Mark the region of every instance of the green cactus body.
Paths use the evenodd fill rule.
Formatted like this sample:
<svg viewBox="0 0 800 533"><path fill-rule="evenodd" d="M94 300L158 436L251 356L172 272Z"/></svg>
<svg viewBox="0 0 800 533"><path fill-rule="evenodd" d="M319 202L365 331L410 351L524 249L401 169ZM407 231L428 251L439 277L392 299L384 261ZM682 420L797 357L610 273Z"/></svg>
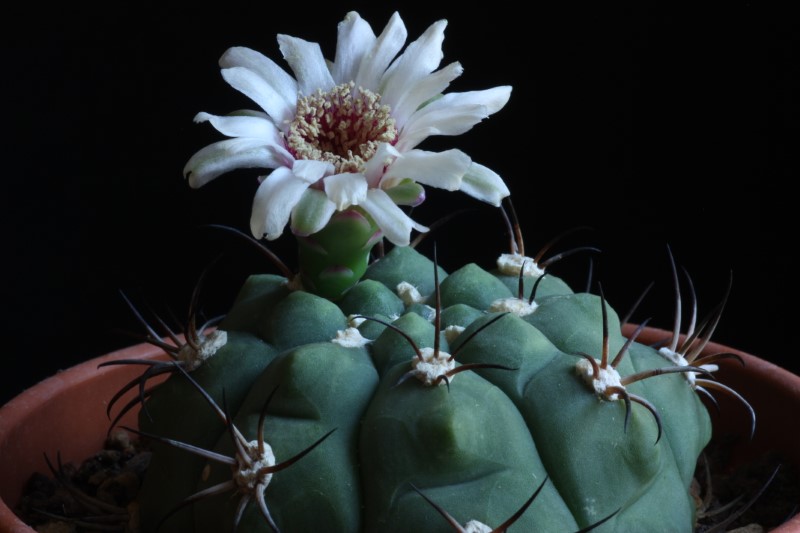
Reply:
<svg viewBox="0 0 800 533"><path fill-rule="evenodd" d="M498 279L474 264L469 264L454 272L441 282L442 306L446 308L456 304L464 304L480 310L486 310L497 299L513 297L511 291Z"/></svg>
<svg viewBox="0 0 800 533"><path fill-rule="evenodd" d="M411 489L411 482L424 491L463 523L478 517L484 524L499 524L514 513L544 479L546 474L528 430L517 409L499 389L475 374L468 373L457 376L449 390L442 386L425 387L414 379L395 387L397 380L407 371L408 363L401 363L387 373L365 416L361 440L362 467L366 494L365 531L446 531L447 525L432 507L421 504L419 495ZM536 502L548 511L544 513L526 513L517 524L521 531L577 529L569 511L553 486L548 484Z"/></svg>
<svg viewBox="0 0 800 533"><path fill-rule="evenodd" d="M539 283L536 293L537 298L541 298L554 295L573 294L572 289L562 279L547 274ZM491 270L492 274L500 280L513 294L518 296L519 288L519 277L503 274L496 270ZM531 276L525 276L523 280L523 295L529 295L538 278Z"/></svg>
<svg viewBox="0 0 800 533"><path fill-rule="evenodd" d="M671 411L683 413L683 417L662 417L664 436L672 449L683 484L688 486L694 474L697 451L702 449L711 437L711 428L705 408L697 399L695 394L686 395L685 390L691 388L684 375L667 375L640 383L647 389L646 394L660 412ZM631 348L631 361L636 372L654 368L664 367L664 359L653 348L635 343Z"/></svg>
<svg viewBox="0 0 800 533"><path fill-rule="evenodd" d="M211 447L225 431L225 425L209 407L202 395L182 376L175 376L169 382L169 386L160 387L147 403L148 412L142 411L139 420L139 427L141 431L207 448ZM226 344L191 375L219 405L223 405L223 394L229 409L238 410L255 379L279 352L250 333L229 331ZM144 481L140 498L143 530L154 531L159 521L188 494L194 490L198 474L206 463L203 459L155 441L148 475ZM182 531L191 531L190 509L184 509L171 518L170 526Z"/></svg>
<svg viewBox="0 0 800 533"><path fill-rule="evenodd" d="M387 286L390 290L395 291L399 283L406 282L416 287L422 295L431 295L435 289L433 272L434 266L433 262L409 247L395 247L381 260L374 263L365 271L364 279L370 279L378 281ZM447 276L447 273L440 267L438 267L439 279L441 283Z"/></svg>
<svg viewBox="0 0 800 533"><path fill-rule="evenodd" d="M379 380L366 349L346 348L330 343L312 343L290 350L274 361L255 382L233 423L246 435L255 435L259 415L270 393L275 392L269 403L269 415L266 419L264 433L278 461L287 459L300 452L331 430L336 430L324 443L324 453L315 450L294 465L275 475L264 495L272 515L283 531L359 531L361 521L360 503L362 499L356 451L360 421ZM195 506L196 531L214 533L232 531L232 515L238 502L228 494L221 494L206 504ZM248 508L240 527L242 531L270 531L256 505ZM214 469L209 478L195 488L202 489L230 478L230 468L222 466ZM218 452L230 455L233 451L231 439L224 434L214 448Z"/></svg>
<svg viewBox="0 0 800 533"><path fill-rule="evenodd" d="M255 439L259 414L271 393L263 434L279 464L304 450L333 429L337 430L293 465L275 473L263 494L270 512L281 531L452 531L452 527L413 487L417 488L463 524L472 519L496 528L517 511L546 478L542 491L511 530L571 532L615 514L596 531L688 531L693 527L694 509L688 488L698 456L711 434L707 413L683 375L669 375L629 384L630 393L647 399L656 407L664 426L660 441L655 417L639 403L632 404L626 429L624 401L601 399L575 371L579 351L599 359L602 348L601 301L596 295L573 293L555 277L533 312L524 316L488 311L494 300L517 295L511 276L494 275L473 264L439 278L442 304L439 350L455 355L456 365L496 365L453 374L445 383L428 385L408 374L419 351L435 346L436 327L417 312L436 304L432 262L410 248L396 248L368 268L363 280L334 303L302 291L290 292L276 276L255 276L248 281L222 327L250 339L256 333L264 352L247 372L239 362L242 384L201 382L218 401L223 387L234 425L248 439ZM147 403L154 423L141 416L142 427L231 456L232 440L217 417L180 374L157 389ZM156 481L146 483L146 498L160 514L192 493L231 479L231 468L204 460L160 445L154 458ZM165 530L192 531L185 521L194 521L194 531L231 531L239 498L228 493L213 496L168 519ZM616 368L621 376L668 365L653 349L634 343ZM197 420L181 434L171 431L177 405L197 396ZM244 511L240 531L271 531L254 501ZM624 344L615 312L608 308L609 345L612 358ZM422 299L404 303L395 291L402 281L416 287ZM220 361L194 371L195 376L210 374L212 365L229 365ZM356 323L353 314L378 319ZM361 343L354 326L369 342Z"/></svg>

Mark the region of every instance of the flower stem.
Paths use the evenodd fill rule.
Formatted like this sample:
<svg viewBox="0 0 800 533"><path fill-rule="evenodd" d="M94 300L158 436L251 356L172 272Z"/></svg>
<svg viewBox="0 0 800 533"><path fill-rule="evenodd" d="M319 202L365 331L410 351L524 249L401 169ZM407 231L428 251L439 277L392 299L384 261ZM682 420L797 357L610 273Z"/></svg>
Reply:
<svg viewBox="0 0 800 533"><path fill-rule="evenodd" d="M361 279L368 265L369 254L374 245L381 239L382 233L369 215L357 207L352 207L334 215L326 227L316 233L304 237L298 236L300 273L305 290L326 298L334 300L340 297Z"/></svg>

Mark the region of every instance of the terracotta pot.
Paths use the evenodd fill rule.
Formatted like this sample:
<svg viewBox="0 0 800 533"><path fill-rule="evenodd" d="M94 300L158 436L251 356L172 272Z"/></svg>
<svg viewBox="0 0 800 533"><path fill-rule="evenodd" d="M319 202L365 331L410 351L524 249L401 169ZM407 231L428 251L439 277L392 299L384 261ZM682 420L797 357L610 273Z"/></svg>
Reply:
<svg viewBox="0 0 800 533"><path fill-rule="evenodd" d="M23 392L0 409L0 533L34 533L34 529L30 528L17 518L6 503L14 504L19 500L25 483L33 471L49 473L44 454L54 459L59 452L63 461L79 463L101 449L110 423L105 411L109 400L123 385L141 373L143 368L124 365L98 368L99 364L110 361L135 358L167 359L163 351L148 344L139 344L83 363L58 373ZM121 423L135 427L138 408L128 413Z"/></svg>
<svg viewBox="0 0 800 533"><path fill-rule="evenodd" d="M141 369L127 366L97 367L102 362L130 358L164 359L163 352L147 344L141 344L92 360L59 373L24 392L0 409L0 533L30 533L34 531L16 517L5 502L13 504L19 500L25 482L33 471L47 472L43 452L53 457L59 452L65 462L80 462L101 448L109 423L105 410L109 399L125 383L140 373ZM787 428L784 413L800 413L800 377L759 358L718 344L709 343L706 352L729 351L740 355L746 363L745 368L732 361L724 361L717 375L719 380L734 388L747 398L757 413L757 429L752 442L745 437L748 431L747 414L741 406L720 396L720 414L712 413L715 435L741 436L735 448L735 461L746 462L768 451L777 451L796 466L800 466L800 446L793 440L795 428ZM660 341L669 334L663 330L647 327L638 339L645 344ZM773 531L780 533L800 533L800 514ZM131 411L122 423L134 425L136 413ZM626 333L633 331L626 327Z"/></svg>
<svg viewBox="0 0 800 533"><path fill-rule="evenodd" d="M721 361L719 370L714 373L716 379L737 391L750 403L756 413L756 429L753 438L749 439L750 425L750 416L742 404L725 394L714 394L720 409L708 406L712 421L714 438L733 439L730 462L730 469L749 462L769 452L775 452L796 467L800 467L800 449L795 422L787 422L786 413L800 413L800 377L758 357L717 343L709 343L703 353L731 352L740 356L744 362L744 366L731 359ZM636 340L644 344L655 344L671 336L670 332L657 328L645 328ZM800 513L771 532L779 533L800 533ZM634 333L635 325L628 324L623 327L623 334L628 335Z"/></svg>

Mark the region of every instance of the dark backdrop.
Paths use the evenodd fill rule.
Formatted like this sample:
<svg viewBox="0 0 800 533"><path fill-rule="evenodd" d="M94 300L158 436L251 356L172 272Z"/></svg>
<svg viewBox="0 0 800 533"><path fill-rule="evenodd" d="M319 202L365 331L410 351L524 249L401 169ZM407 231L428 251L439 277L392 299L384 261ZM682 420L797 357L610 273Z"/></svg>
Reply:
<svg viewBox="0 0 800 533"><path fill-rule="evenodd" d="M565 239L560 249L591 243L603 249L594 266L612 305L623 312L652 279L657 285L633 319L652 316L655 324L669 328L672 306L666 245L693 276L704 313L720 300L733 270L733 295L715 338L799 371L793 324L794 281L789 277L794 201L789 189L797 175L799 67L797 25L784 13L766 11L759 3L730 2L718 10L680 10L638 1L635 7L536 7L526 16L497 1L456 11L429 5L423 10L389 2L318 7L297 3L258 2L256 7L227 3L205 8L108 7L102 12L53 11L33 4L3 18L3 202L4 254L2 369L0 403L57 370L136 341L124 332L141 332L117 290L183 317L198 273L221 249L226 254L212 272L201 302L208 316L224 312L247 273L273 269L252 248L200 225L217 222L246 230L256 172L237 172L194 192L181 180L182 165L194 151L220 137L210 126L191 123L196 111L220 113L254 105L222 81L216 60L229 45L246 45L279 59L275 34L285 33L320 42L327 57L332 57L338 20L355 8L380 32L392 11L399 8L413 39L437 18L448 18L444 61L461 60L466 72L449 90L471 90L509 83L515 88L506 109L459 138L436 138L421 147L436 150L457 146L502 175L510 185L529 249L535 249L563 230L587 224L593 228ZM424 224L460 207L478 208L477 213L456 219L420 246L427 253L436 239L443 267L451 270L468 260L488 267L507 244L498 214L459 194L439 195L431 191L430 200L413 215ZM586 283L587 256L579 256L552 269L580 288ZM293 265L294 250L287 236L272 248Z"/></svg>

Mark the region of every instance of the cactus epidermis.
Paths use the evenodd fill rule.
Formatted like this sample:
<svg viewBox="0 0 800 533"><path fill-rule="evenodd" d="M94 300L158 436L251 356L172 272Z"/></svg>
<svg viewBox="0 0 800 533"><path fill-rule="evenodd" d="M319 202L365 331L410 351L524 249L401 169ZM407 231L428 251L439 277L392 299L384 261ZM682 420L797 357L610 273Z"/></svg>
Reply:
<svg viewBox="0 0 800 533"><path fill-rule="evenodd" d="M335 303L303 291L289 291L283 278L270 275L252 276L219 329L228 332L228 342L191 375L231 416L230 424L248 440L256 439L260 412L272 391L262 433L280 464L335 429L334 433L292 465L275 473L262 495L273 520L281 531L451 531L452 527L429 501L434 501L458 523L502 524L541 486L535 501L515 520L515 531L574 531L602 522L596 531L686 531L692 529L695 511L688 489L698 455L710 437L709 417L686 378L675 374L627 383L625 378L670 366L655 349L624 339L616 313L595 294L573 293L552 276L533 312L521 315L488 311L494 301L519 297L510 276L469 265L448 274L410 247L398 247L368 267L364 278ZM230 431L183 375L175 375L153 392L140 419L142 430L231 456L235 451ZM143 525L148 531L189 495L232 478L231 468L156 442L152 469L146 480L142 502ZM180 509L163 522L166 530L222 532L232 530L238 501L221 493ZM624 386L613 395L588 386L575 370L584 359L589 377L602 358ZM453 368L436 369L448 386L426 386L423 380L402 378L415 368L412 362L442 356ZM271 531L257 504L244 509L239 530ZM396 293L403 281L415 287L424 300L405 303ZM354 326L368 342L333 342Z"/></svg>

